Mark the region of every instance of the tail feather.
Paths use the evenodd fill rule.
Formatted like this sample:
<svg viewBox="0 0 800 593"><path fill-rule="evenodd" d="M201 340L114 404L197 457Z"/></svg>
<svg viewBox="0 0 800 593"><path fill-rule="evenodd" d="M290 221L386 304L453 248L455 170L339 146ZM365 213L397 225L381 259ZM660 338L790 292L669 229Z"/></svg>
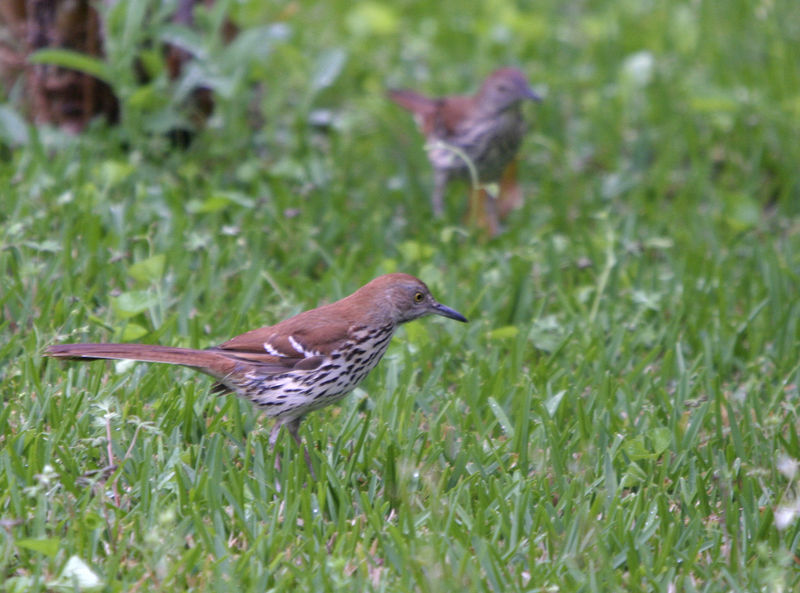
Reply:
<svg viewBox="0 0 800 593"><path fill-rule="evenodd" d="M390 99L402 107L414 113L424 117L430 115L435 111L437 104L436 100L424 96L414 91L405 89L393 89L388 91L388 95Z"/></svg>
<svg viewBox="0 0 800 593"><path fill-rule="evenodd" d="M236 361L221 353L204 350L190 349L153 345L137 344L77 343L75 344L62 344L49 346L45 352L45 356L69 360L80 360L111 359L163 363L181 365L196 368L217 377L224 377L231 373L236 367Z"/></svg>

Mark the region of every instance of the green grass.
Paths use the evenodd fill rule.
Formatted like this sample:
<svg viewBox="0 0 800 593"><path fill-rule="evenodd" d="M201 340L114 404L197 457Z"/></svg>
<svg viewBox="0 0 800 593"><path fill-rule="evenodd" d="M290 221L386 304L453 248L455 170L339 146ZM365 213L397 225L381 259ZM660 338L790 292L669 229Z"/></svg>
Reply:
<svg viewBox="0 0 800 593"><path fill-rule="evenodd" d="M79 138L30 128L27 142L12 146L14 103L2 108L4 159L0 166L0 583L4 591L70 590L76 557L100 579L95 590L290 591L789 591L798 589L800 523L784 514L800 497L790 460L799 460L800 289L800 21L792 2L541 2L525 10L505 0L464 8L461 2L350 3L340 1L267 6L255 1L229 5L231 17L249 28L283 22L288 30L270 29L271 43L225 51L215 39L216 14L202 14L200 42L210 53L199 62L218 94L217 112L187 151L172 149L158 130L181 117L155 51L147 54L154 80L141 88L126 74L137 39L165 28L157 19L116 40L109 67L126 102L120 127L94 126ZM277 473L267 447L269 424L242 400L210 394L211 380L187 370L156 365L64 364L42 358L43 347L56 342L130 339L201 348L347 294L380 273L405 270L426 280L437 298L471 318L468 326L430 318L403 327L376 371L343 404L310 415L302 427L319 479L313 480L290 438L279 439L284 465ZM407 85L438 93L471 90L500 63L521 66L547 100L525 110L533 125L522 152L526 205L509 219L505 234L489 242L462 224L464 188L451 188L446 220L432 220L428 195L433 181L410 118L383 97L385 87Z"/></svg>

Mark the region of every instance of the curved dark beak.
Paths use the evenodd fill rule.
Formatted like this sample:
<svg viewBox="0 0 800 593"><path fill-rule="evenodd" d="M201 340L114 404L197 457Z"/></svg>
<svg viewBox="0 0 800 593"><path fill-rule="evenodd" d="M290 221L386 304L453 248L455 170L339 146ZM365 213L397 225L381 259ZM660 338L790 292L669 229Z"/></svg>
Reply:
<svg viewBox="0 0 800 593"><path fill-rule="evenodd" d="M458 312L453 309L442 304L437 302L433 305L432 310L433 313L439 315L449 318L454 319L461 322L469 322L466 318Z"/></svg>

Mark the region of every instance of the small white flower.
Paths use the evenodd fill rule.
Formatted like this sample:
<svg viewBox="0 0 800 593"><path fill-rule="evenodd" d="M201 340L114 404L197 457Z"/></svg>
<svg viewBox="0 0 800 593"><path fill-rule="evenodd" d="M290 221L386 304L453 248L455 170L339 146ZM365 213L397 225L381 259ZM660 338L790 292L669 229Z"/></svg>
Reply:
<svg viewBox="0 0 800 593"><path fill-rule="evenodd" d="M777 461L777 470L789 480L793 480L800 465L798 461L786 455L780 455Z"/></svg>
<svg viewBox="0 0 800 593"><path fill-rule="evenodd" d="M622 68L627 78L637 86L646 86L652 78L655 66L655 57L651 52L645 51L641 51L630 55L624 60Z"/></svg>
<svg viewBox="0 0 800 593"><path fill-rule="evenodd" d="M790 526L795 521L799 510L796 502L793 506L787 507L778 507L774 512L775 525L778 530L782 530Z"/></svg>

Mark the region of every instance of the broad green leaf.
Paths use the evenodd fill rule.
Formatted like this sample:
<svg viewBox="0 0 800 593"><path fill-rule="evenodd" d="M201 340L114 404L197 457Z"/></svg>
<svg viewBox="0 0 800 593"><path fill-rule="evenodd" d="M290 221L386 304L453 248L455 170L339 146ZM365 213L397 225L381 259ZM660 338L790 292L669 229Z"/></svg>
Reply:
<svg viewBox="0 0 800 593"><path fill-rule="evenodd" d="M553 417L557 411L565 394L566 394L566 390L561 390L553 395L545 401L545 408L550 416Z"/></svg>
<svg viewBox="0 0 800 593"><path fill-rule="evenodd" d="M49 557L55 557L58 551L60 540L56 538L39 538L37 539L30 538L18 540L15 543L17 547L23 548L44 554Z"/></svg>
<svg viewBox="0 0 800 593"><path fill-rule="evenodd" d="M621 486L624 487L629 488L648 481L649 473L644 471L640 465L633 461L631 461L625 469L625 470L620 481Z"/></svg>
<svg viewBox="0 0 800 593"><path fill-rule="evenodd" d="M672 438L671 431L666 427L655 427L648 431L648 436L655 454L660 455L669 448Z"/></svg>
<svg viewBox="0 0 800 593"><path fill-rule="evenodd" d="M396 32L400 22L397 14L390 4L367 1L354 4L353 8L346 17L346 24L351 33L358 36L377 35L389 35Z"/></svg>
<svg viewBox="0 0 800 593"><path fill-rule="evenodd" d="M40 242L33 242L29 241L25 242L25 246L36 251L45 252L56 253L62 250L62 244L55 240L47 239Z"/></svg>
<svg viewBox="0 0 800 593"><path fill-rule="evenodd" d="M116 297L112 297L111 301L112 309L117 316L123 319L129 318L139 314L147 310L158 302L158 296L148 291L140 290L123 293Z"/></svg>
<svg viewBox="0 0 800 593"><path fill-rule="evenodd" d="M144 84L139 86L131 92L127 99L127 105L131 108L142 110L151 109L155 109L162 106L164 102L164 97L158 91L153 84Z"/></svg>
<svg viewBox="0 0 800 593"><path fill-rule="evenodd" d="M107 186L114 186L119 184L126 180L135 171L135 166L126 161L116 160L105 160L100 164L99 175Z"/></svg>
<svg viewBox="0 0 800 593"><path fill-rule="evenodd" d="M513 438L514 434L514 428L508 416L498 403L493 397L489 397L488 401L490 408L494 414L506 435L510 438Z"/></svg>
<svg viewBox="0 0 800 593"><path fill-rule="evenodd" d="M206 51L204 38L199 32L184 25L174 24L166 24L161 27L159 31L159 38L163 43L174 46L182 50L199 59L208 59L208 52Z"/></svg>
<svg viewBox="0 0 800 593"><path fill-rule="evenodd" d="M235 60L242 63L247 60L262 62L267 59L274 46L274 42L287 40L291 33L290 27L284 23L277 23L243 30L224 48L226 61Z"/></svg>
<svg viewBox="0 0 800 593"><path fill-rule="evenodd" d="M432 258L435 253L435 249L431 244L408 240L402 243L397 247L404 258L412 262L426 261Z"/></svg>
<svg viewBox="0 0 800 593"><path fill-rule="evenodd" d="M139 339L148 333L149 333L147 329L140 325L135 323L127 323L124 328L120 337L121 341L126 342L134 341Z"/></svg>
<svg viewBox="0 0 800 593"><path fill-rule="evenodd" d="M637 460L650 458L655 455L646 447L645 442L644 435L638 435L631 439L627 439L624 444L623 447L626 454L631 460Z"/></svg>
<svg viewBox="0 0 800 593"><path fill-rule="evenodd" d="M33 53L28 57L28 61L37 64L47 64L66 68L79 71L99 79L109 84L112 84L112 76L106 63L99 59L86 54L66 49L43 49Z"/></svg>
<svg viewBox="0 0 800 593"><path fill-rule="evenodd" d="M737 230L743 230L755 226L760 222L762 214L760 205L749 195L742 193L736 193L727 196L725 207L725 218L727 223L733 228Z"/></svg>
<svg viewBox="0 0 800 593"><path fill-rule="evenodd" d="M218 195L238 205L242 206L246 208L250 208L255 205L255 201L249 196L241 192L233 191L225 191L218 194Z"/></svg>
<svg viewBox="0 0 800 593"><path fill-rule="evenodd" d="M332 85L341 72L347 59L347 52L342 48L331 48L323 53L317 60L311 80L311 86L316 92Z"/></svg>
<svg viewBox="0 0 800 593"><path fill-rule="evenodd" d="M222 196L216 195L203 200L192 199L188 201L186 205L186 210L192 214L205 214L218 212L226 208L231 203L228 199Z"/></svg>
<svg viewBox="0 0 800 593"><path fill-rule="evenodd" d="M163 276L166 260L165 254L158 254L151 257L133 263L127 270L129 276L138 282L143 284L147 284L158 280Z"/></svg>
<svg viewBox="0 0 800 593"><path fill-rule="evenodd" d="M497 328L489 332L488 338L494 340L500 340L513 338L517 336L519 332L519 328L516 326L502 326L504 327Z"/></svg>
<svg viewBox="0 0 800 593"><path fill-rule="evenodd" d="M252 198L240 192L228 191L223 191L212 195L204 200L190 200L187 204L187 210L191 213L212 213L222 210L232 203L248 208L253 207L255 202Z"/></svg>

